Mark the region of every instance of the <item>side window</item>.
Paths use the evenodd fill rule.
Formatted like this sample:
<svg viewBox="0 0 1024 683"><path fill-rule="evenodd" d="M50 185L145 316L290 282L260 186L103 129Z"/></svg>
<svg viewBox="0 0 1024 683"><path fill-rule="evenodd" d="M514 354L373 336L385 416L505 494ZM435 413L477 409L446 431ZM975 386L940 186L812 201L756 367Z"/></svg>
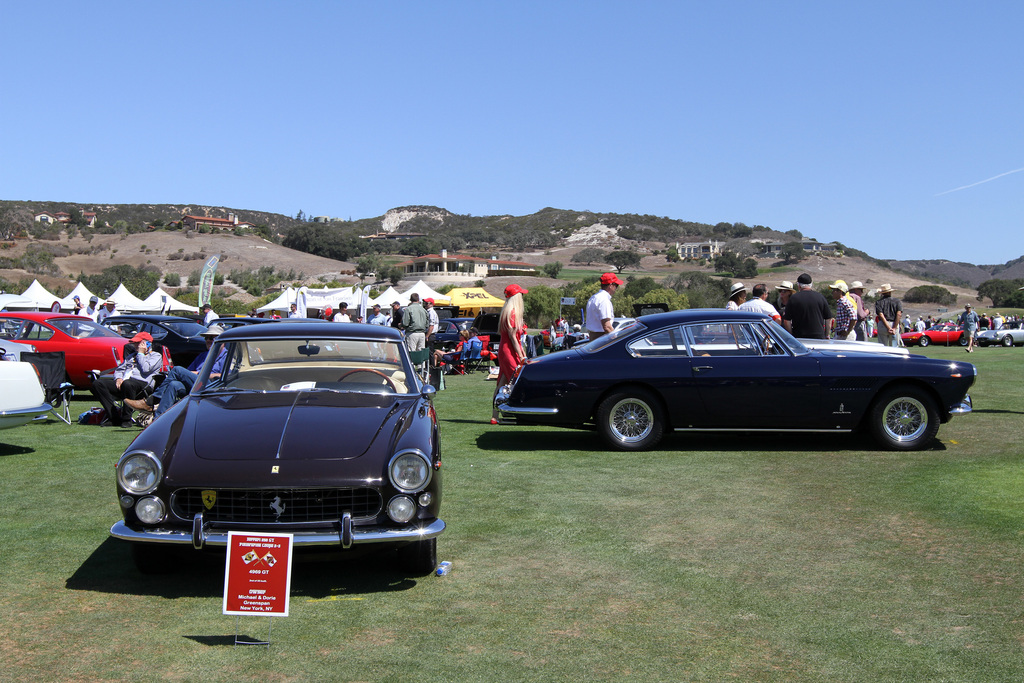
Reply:
<svg viewBox="0 0 1024 683"><path fill-rule="evenodd" d="M37 323L27 323L22 332L21 338L24 339L38 341L44 341L50 339L54 333L53 330L50 329Z"/></svg>
<svg viewBox="0 0 1024 683"><path fill-rule="evenodd" d="M685 328L686 337L695 356L754 356L761 355L761 349L758 338L749 324L741 323L710 323L706 324L690 325Z"/></svg>
<svg viewBox="0 0 1024 683"><path fill-rule="evenodd" d="M143 323L142 328L145 331L150 333L154 340L162 340L167 336L168 332L164 327L150 323Z"/></svg>
<svg viewBox="0 0 1024 683"><path fill-rule="evenodd" d="M630 343L628 347L629 353L635 357L684 357L688 355L678 327L672 327L657 331Z"/></svg>

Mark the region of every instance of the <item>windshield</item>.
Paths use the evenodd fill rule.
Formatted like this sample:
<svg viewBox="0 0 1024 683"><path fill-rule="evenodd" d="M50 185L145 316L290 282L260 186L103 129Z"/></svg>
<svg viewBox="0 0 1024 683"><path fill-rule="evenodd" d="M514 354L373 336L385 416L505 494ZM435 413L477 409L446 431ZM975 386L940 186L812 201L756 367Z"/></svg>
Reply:
<svg viewBox="0 0 1024 683"><path fill-rule="evenodd" d="M289 339L273 338L214 343L192 393L212 391L253 391L266 392L326 390L340 392L363 392L405 394L420 391L419 381L409 362L404 344L397 340L380 341L322 338Z"/></svg>
<svg viewBox="0 0 1024 683"><path fill-rule="evenodd" d="M648 329L643 324L636 320L632 320L623 324L610 333L602 336L577 348L590 353L598 351L606 347L622 337L629 335L639 330Z"/></svg>
<svg viewBox="0 0 1024 683"><path fill-rule="evenodd" d="M161 324L179 335L186 337L190 337L197 336L208 329L204 326L189 320L183 320L181 321L162 321Z"/></svg>
<svg viewBox="0 0 1024 683"><path fill-rule="evenodd" d="M801 355L809 352L808 348L782 326L776 324L769 327L775 335L792 351L794 355Z"/></svg>
<svg viewBox="0 0 1024 683"><path fill-rule="evenodd" d="M106 337L121 338L117 333L87 318L75 316L77 317L49 319L48 324L72 337L79 338L91 338Z"/></svg>

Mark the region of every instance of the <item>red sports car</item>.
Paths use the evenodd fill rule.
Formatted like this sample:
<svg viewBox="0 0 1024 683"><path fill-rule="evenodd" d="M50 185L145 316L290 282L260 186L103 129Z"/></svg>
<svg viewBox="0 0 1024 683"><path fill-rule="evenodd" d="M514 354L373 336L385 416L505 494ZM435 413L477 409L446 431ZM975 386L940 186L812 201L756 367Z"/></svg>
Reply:
<svg viewBox="0 0 1024 683"><path fill-rule="evenodd" d="M925 348L931 344L967 346L968 338L964 334L961 326L950 323L945 323L921 332L914 331L901 334L904 346L918 345Z"/></svg>
<svg viewBox="0 0 1024 683"><path fill-rule="evenodd" d="M88 389L92 384L88 373L93 370L105 371L116 366L123 360L124 346L130 342L126 339L86 317L48 312L0 312L0 338L31 344L40 352L61 351L65 352L65 367L69 379L76 387Z"/></svg>

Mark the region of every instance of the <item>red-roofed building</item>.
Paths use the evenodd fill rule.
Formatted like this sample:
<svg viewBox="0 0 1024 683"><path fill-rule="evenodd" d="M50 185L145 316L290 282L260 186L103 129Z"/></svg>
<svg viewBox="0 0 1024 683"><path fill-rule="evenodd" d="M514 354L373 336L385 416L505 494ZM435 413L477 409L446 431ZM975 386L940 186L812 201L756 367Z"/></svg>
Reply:
<svg viewBox="0 0 1024 683"><path fill-rule="evenodd" d="M434 254L418 257L395 265L403 269L406 277L438 282L453 283L478 280L490 276L515 275L537 275L536 265L523 262L481 258L470 256L449 256L445 250L440 255Z"/></svg>
<svg viewBox="0 0 1024 683"><path fill-rule="evenodd" d="M187 215L183 216L182 221L182 229L187 230L199 230L200 226L221 230L233 230L238 224L237 216L229 213L228 218L220 218L203 216Z"/></svg>

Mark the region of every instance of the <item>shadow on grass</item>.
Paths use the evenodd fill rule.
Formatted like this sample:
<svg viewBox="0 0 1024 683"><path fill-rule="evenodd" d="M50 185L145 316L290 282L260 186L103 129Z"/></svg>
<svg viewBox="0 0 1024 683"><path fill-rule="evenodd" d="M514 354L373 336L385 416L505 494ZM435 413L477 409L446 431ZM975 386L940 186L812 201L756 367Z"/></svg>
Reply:
<svg viewBox="0 0 1024 683"><path fill-rule="evenodd" d="M1024 415L1024 411L999 410L991 409L973 409L971 413L982 414L1003 414L1020 415Z"/></svg>
<svg viewBox="0 0 1024 683"><path fill-rule="evenodd" d="M173 554L173 565L168 573L157 575L143 575L135 568L129 543L108 537L65 582L68 589L110 593L159 596L170 599L189 597L218 597L223 595L225 557L223 550L196 551L189 547L177 548ZM347 596L409 590L417 585L417 580L397 571L395 551L371 549L366 552L308 549L294 553L291 592L292 597L323 599L342 599Z"/></svg>
<svg viewBox="0 0 1024 683"><path fill-rule="evenodd" d="M666 435L656 450L661 451L744 453L760 451L770 451L800 453L805 452L831 452L880 451L877 443L867 433L808 434L758 433L675 432ZM526 452L549 451L573 453L578 456L589 457L592 452L601 451L614 452L595 431L533 428L521 430L496 428L477 437L476 444L481 450L503 452ZM936 438L924 451L946 451L946 445Z"/></svg>
<svg viewBox="0 0 1024 683"><path fill-rule="evenodd" d="M9 444L0 442L0 457L3 457L15 455L23 455L35 452L35 449L25 446Z"/></svg>

